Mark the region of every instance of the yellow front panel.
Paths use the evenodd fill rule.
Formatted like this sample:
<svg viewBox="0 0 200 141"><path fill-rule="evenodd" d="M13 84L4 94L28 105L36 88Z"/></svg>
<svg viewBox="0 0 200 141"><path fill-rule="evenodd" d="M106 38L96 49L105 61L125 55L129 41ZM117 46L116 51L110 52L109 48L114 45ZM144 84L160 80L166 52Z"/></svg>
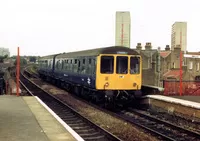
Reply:
<svg viewBox="0 0 200 141"><path fill-rule="evenodd" d="M97 59L97 63L96 80L96 89L98 89L105 90L103 89L110 90L133 90L140 89L141 87L141 64L140 67L140 74L116 74L116 55L112 55L114 56L114 73L112 74L101 74L100 71L100 67L101 59L100 61L101 56L100 55ZM128 62L128 64L131 64L130 63L130 58ZM130 68L130 66L128 65L128 71ZM110 56L109 54L108 56ZM118 54L117 56L119 56ZM137 84L134 84L135 83Z"/></svg>

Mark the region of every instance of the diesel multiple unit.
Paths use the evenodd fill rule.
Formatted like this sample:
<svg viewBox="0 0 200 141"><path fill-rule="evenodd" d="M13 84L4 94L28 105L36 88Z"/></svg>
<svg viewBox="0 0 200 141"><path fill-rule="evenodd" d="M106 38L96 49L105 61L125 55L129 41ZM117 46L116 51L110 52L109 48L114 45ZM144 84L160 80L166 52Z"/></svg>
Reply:
<svg viewBox="0 0 200 141"><path fill-rule="evenodd" d="M39 61L39 73L42 78L55 84L60 87L67 89L68 91L72 91L78 95L89 97L98 101L98 100L103 99L107 103L112 103L118 101L126 101L134 98L136 94L140 92L142 80L142 63L141 56L136 52L132 49L120 46L114 46L110 47L100 48L94 49L74 52L58 54L41 57Z"/></svg>

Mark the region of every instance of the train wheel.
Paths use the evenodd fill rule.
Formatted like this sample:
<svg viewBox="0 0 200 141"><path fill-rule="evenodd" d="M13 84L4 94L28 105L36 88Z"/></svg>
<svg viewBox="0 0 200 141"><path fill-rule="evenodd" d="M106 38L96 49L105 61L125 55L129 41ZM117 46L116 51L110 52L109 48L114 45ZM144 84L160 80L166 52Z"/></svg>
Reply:
<svg viewBox="0 0 200 141"><path fill-rule="evenodd" d="M79 86L74 86L74 91L77 96L79 96L81 92L81 90Z"/></svg>
<svg viewBox="0 0 200 141"><path fill-rule="evenodd" d="M104 106L105 108L110 110L114 110L116 106L115 101L114 103L113 99L106 99L105 102Z"/></svg>
<svg viewBox="0 0 200 141"><path fill-rule="evenodd" d="M105 104L104 104L106 109L110 109L111 110L115 109L116 105L115 99L114 96L114 92L112 91L106 91L105 94Z"/></svg>

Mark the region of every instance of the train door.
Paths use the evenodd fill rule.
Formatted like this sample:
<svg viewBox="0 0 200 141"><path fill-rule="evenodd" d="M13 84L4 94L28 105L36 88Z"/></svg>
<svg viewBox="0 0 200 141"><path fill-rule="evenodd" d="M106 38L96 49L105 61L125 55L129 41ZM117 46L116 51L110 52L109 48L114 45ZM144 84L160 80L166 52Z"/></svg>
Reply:
<svg viewBox="0 0 200 141"><path fill-rule="evenodd" d="M113 81L115 82L115 89L120 90L125 90L130 88L130 82L129 78L130 80L130 76L129 72L130 68L129 64L130 64L129 56L125 55L117 55L115 60L116 64L115 67L116 73Z"/></svg>
<svg viewBox="0 0 200 141"><path fill-rule="evenodd" d="M115 56L113 55L108 55L104 54L97 57L97 61L96 78L96 88L99 89L105 89L109 90L110 88L110 90L114 88L115 86L115 82L113 81L115 76L115 71L114 67L115 63Z"/></svg>

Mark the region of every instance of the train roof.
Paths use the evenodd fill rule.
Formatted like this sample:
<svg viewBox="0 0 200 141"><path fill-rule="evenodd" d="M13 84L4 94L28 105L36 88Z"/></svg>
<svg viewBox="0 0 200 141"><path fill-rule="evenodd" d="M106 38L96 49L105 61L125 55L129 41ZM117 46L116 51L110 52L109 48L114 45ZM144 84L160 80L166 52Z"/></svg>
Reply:
<svg viewBox="0 0 200 141"><path fill-rule="evenodd" d="M68 57L83 56L98 56L100 54L120 54L135 55L139 55L139 53L132 49L126 47L120 46L113 46L109 47L99 48L94 49L79 51L66 53L60 54L55 58L62 58L67 56Z"/></svg>
<svg viewBox="0 0 200 141"><path fill-rule="evenodd" d="M57 54L52 54L54 55L49 55L40 57L39 61L40 60L43 59L52 59L55 55L59 55Z"/></svg>
<svg viewBox="0 0 200 141"><path fill-rule="evenodd" d="M139 53L132 49L126 47L120 46L112 46L108 47L100 48L85 50L81 51L79 51L64 53L56 54L44 56L39 59L51 59L56 55L57 57L55 58L62 58L67 56L67 57L88 56L98 56L100 54L120 54L135 55L139 55Z"/></svg>

